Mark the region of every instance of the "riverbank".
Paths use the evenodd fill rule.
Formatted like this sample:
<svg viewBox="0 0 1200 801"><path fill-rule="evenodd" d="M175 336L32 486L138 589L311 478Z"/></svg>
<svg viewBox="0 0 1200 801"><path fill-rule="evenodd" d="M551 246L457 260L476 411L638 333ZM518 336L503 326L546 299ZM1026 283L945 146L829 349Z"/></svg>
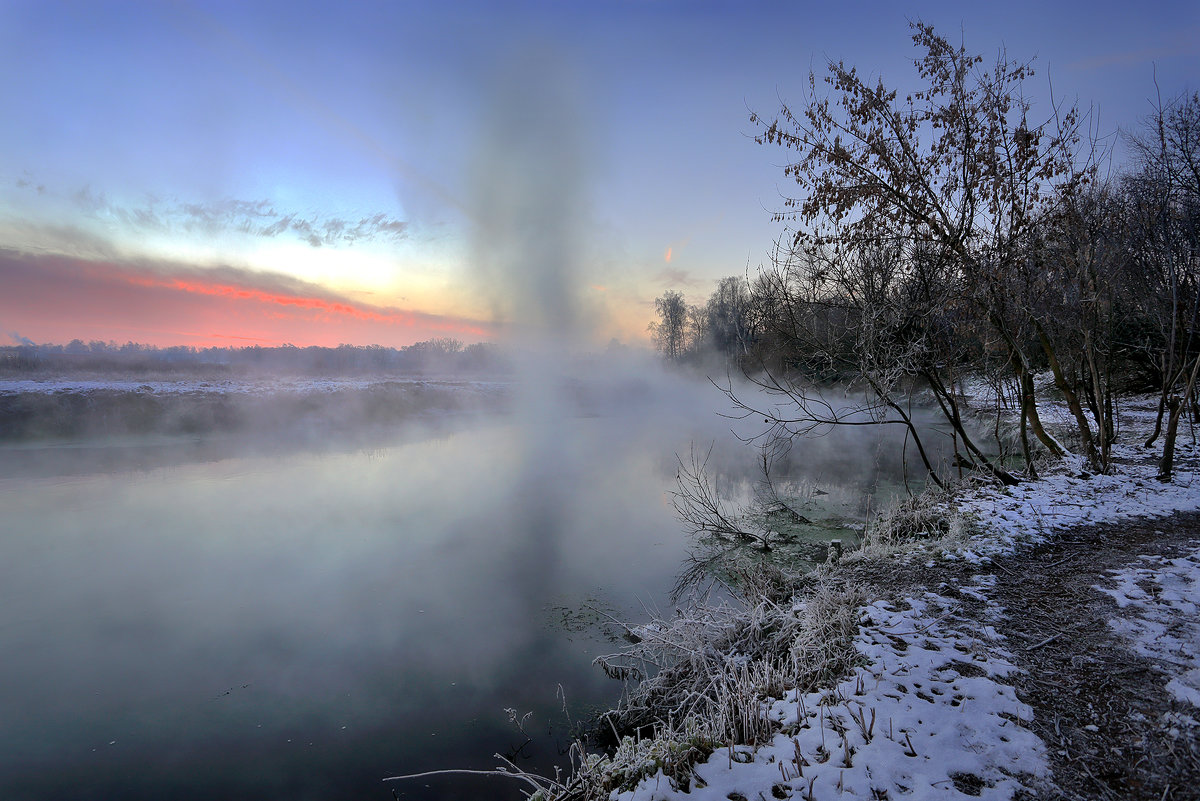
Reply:
<svg viewBox="0 0 1200 801"><path fill-rule="evenodd" d="M791 603L761 598L740 613L687 622L709 632L708 646L683 637L679 621L659 621L636 630L639 637L663 640L654 653L676 660L671 670L696 687L699 677L759 698L766 728L742 727L753 736L733 739L734 726L709 727L713 706L703 722L685 720L694 701L674 703L680 719L664 722L657 739L628 739L611 760L597 760L582 773L620 799L914 798L1183 799L1200 797L1200 517L1200 451L1191 437L1181 437L1174 481L1157 482L1152 454L1140 447L1152 423L1152 398L1126 399L1114 473L1094 477L1070 462L1042 480L1011 488L975 487L926 505L923 514L945 522L926 538L878 545L803 578ZM840 597L853 606L859 626L850 643L853 667L819 686L786 674L804 662L803 643L817 597ZM750 634L784 628L793 639L785 659L754 651ZM710 656L709 645L740 643Z"/></svg>

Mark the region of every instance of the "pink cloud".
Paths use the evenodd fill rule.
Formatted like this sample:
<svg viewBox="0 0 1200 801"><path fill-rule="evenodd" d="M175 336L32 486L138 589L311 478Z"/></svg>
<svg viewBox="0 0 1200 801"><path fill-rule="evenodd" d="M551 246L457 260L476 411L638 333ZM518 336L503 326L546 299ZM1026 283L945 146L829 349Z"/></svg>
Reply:
<svg viewBox="0 0 1200 801"><path fill-rule="evenodd" d="M229 267L205 268L166 263L83 259L0 250L0 325L38 342L64 342L74 338L142 342L159 345L217 343L228 344L231 339L303 345L372 344L399 346L436 336L452 336L470 341L494 337L493 325L479 320L360 303L316 285L279 274L253 272Z"/></svg>

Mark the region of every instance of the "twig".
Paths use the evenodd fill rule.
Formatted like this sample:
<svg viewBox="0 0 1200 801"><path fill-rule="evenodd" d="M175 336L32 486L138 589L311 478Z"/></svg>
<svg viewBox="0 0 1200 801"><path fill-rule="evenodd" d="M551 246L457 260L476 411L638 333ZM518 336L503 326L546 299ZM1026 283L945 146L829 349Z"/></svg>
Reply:
<svg viewBox="0 0 1200 801"><path fill-rule="evenodd" d="M1036 644L1025 649L1026 652L1033 651L1046 645L1062 636L1063 632L1059 632L1043 640Z"/></svg>
<svg viewBox="0 0 1200 801"><path fill-rule="evenodd" d="M383 782L415 779L445 775L474 775L510 778L520 780L532 785L539 790L544 790L545 787L524 773L512 773L500 768L489 770L455 769L445 769L383 778Z"/></svg>

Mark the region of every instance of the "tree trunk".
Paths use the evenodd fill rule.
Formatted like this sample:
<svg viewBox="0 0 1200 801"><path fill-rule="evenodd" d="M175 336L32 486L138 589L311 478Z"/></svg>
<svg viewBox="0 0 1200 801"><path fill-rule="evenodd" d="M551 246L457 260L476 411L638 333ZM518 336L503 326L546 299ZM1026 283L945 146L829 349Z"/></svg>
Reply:
<svg viewBox="0 0 1200 801"><path fill-rule="evenodd" d="M1056 351L1039 322L1035 324L1039 341L1046 356L1057 386L1067 403L1069 409L1074 417L1089 467L1098 472L1104 472L1106 468L1097 450L1092 430L1084 412L1078 395L1070 384L1058 360Z"/></svg>
<svg viewBox="0 0 1200 801"><path fill-rule="evenodd" d="M1144 447L1150 448L1161 434L1164 415L1168 394L1164 376L1163 390L1160 395L1159 400L1154 431L1144 444Z"/></svg>
<svg viewBox="0 0 1200 801"><path fill-rule="evenodd" d="M1032 374L1024 369L1020 374L1022 396L1023 412L1027 415L1030 428L1038 439L1054 457L1061 459L1068 453L1067 449L1063 446L1045 430L1041 422L1037 409L1033 379Z"/></svg>
<svg viewBox="0 0 1200 801"><path fill-rule="evenodd" d="M932 481L939 487L944 487L944 482L938 475L928 456L918 431L910 416L893 398L890 394L869 371L863 371L861 374L877 397L886 406L896 412L904 423L916 446L920 457Z"/></svg>
<svg viewBox="0 0 1200 801"><path fill-rule="evenodd" d="M1163 453L1160 463L1158 479L1165 482L1171 480L1173 473L1173 462L1178 426L1184 412L1194 400L1197 379L1200 375L1200 356L1192 362L1190 373L1187 378L1182 396L1172 396L1168 402L1169 413Z"/></svg>
<svg viewBox="0 0 1200 801"><path fill-rule="evenodd" d="M993 462L976 446L963 425L957 402L936 373L926 372L924 375L945 417L951 424L955 435L961 439L964 446L987 472L1007 486L1014 486L1020 483L1019 479Z"/></svg>
<svg viewBox="0 0 1200 801"><path fill-rule="evenodd" d="M944 483L937 473L930 461L919 434L909 415L895 402L888 396L884 402L898 414L904 422L908 431L911 435L920 457L932 481L940 488L944 487Z"/></svg>
<svg viewBox="0 0 1200 801"><path fill-rule="evenodd" d="M1028 418L1026 406L1023 404L1021 408L1020 429L1020 437L1023 457L1026 463L1027 472L1032 480L1037 480L1038 476L1031 452L1028 435Z"/></svg>
<svg viewBox="0 0 1200 801"><path fill-rule="evenodd" d="M1166 401L1169 412L1162 456L1160 462L1158 480L1169 483L1173 474L1173 461L1176 438L1183 404L1178 396L1173 395Z"/></svg>
<svg viewBox="0 0 1200 801"><path fill-rule="evenodd" d="M1030 426L1034 433L1054 458L1062 459L1069 451L1043 428L1037 409L1033 379L1028 359L998 313L993 307L986 311L994 329L1000 335L1008 349L1010 363L1020 383L1022 405Z"/></svg>

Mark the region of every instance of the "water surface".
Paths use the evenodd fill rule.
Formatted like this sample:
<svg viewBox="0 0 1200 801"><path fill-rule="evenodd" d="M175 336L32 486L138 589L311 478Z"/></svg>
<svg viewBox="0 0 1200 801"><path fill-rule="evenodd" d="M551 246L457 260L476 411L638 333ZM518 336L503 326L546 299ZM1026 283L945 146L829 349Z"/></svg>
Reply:
<svg viewBox="0 0 1200 801"><path fill-rule="evenodd" d="M667 596L692 544L681 534L670 505L678 452L712 441L719 478L733 487L752 478L756 454L733 438L712 387L679 384L666 393L626 393L563 416L463 416L426 424L372 429L369 437L249 446L215 435L9 445L0 454L0 799L359 799L418 798L520 797L519 786L492 779L449 778L384 785L384 776L450 767L491 768L497 751L535 769L564 763L574 720L615 701L621 689L590 664L595 655L617 648L594 623L612 616L637 622L667 605ZM794 464L812 482L839 483L853 499L892 466L849 456L859 442L827 440L812 444ZM519 732L506 709L532 714Z"/></svg>

